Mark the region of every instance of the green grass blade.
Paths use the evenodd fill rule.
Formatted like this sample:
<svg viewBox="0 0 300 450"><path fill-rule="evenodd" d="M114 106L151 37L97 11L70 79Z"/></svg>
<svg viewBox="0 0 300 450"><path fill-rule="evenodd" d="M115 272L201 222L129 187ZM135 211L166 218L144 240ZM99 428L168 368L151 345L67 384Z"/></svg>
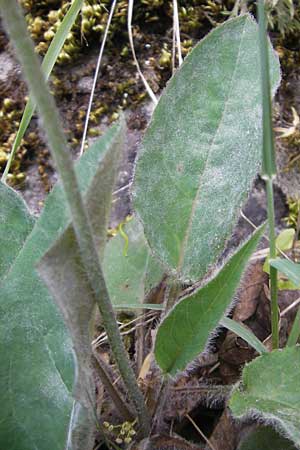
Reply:
<svg viewBox="0 0 300 450"><path fill-rule="evenodd" d="M140 310L138 309L148 310L161 311L163 310L163 306L162 304L158 304L142 303L144 304L139 303L133 304L135 303L127 303L125 304L119 304L113 305L115 310L123 311L124 310Z"/></svg>
<svg viewBox="0 0 300 450"><path fill-rule="evenodd" d="M289 347L295 346L297 343L299 339L300 333L300 308L299 308L296 315L290 334L288 338L286 346Z"/></svg>
<svg viewBox="0 0 300 450"><path fill-rule="evenodd" d="M247 328L242 324L235 321L229 318L225 317L220 321L220 324L240 337L245 341L252 347L260 354L265 353L268 351L267 349L260 340L256 337L252 331Z"/></svg>
<svg viewBox="0 0 300 450"><path fill-rule="evenodd" d="M269 226L270 258L276 258L275 218L274 207L273 185L272 180L276 174L276 170L273 133L272 120L271 88L268 46L268 41L266 29L265 4L264 0L258 0L259 31L259 39L262 95L263 117L263 140L262 163L262 178L264 178L266 183L268 219ZM271 304L272 343L273 349L279 348L279 329L278 304L277 271L274 267L270 267L270 282Z"/></svg>
<svg viewBox="0 0 300 450"><path fill-rule="evenodd" d="M84 0L74 0L63 20L54 37L42 62L42 69L46 79L48 79L59 55L70 30L71 29L82 6ZM23 138L28 127L35 110L36 106L31 97L30 97L24 110L17 134L4 171L2 177L2 181L5 182L17 150L20 146Z"/></svg>
<svg viewBox="0 0 300 450"><path fill-rule="evenodd" d="M285 259L279 258L275 258L277 259L270 259L270 265L288 277L296 286L300 286L300 264L297 264L292 261Z"/></svg>
<svg viewBox="0 0 300 450"><path fill-rule="evenodd" d="M72 27L81 9L83 4L83 0L74 0L56 33L50 45L42 63L42 68L45 75L48 78L51 72L60 53L68 34Z"/></svg>
<svg viewBox="0 0 300 450"><path fill-rule="evenodd" d="M276 174L276 169L273 137L272 116L271 91L270 78L269 73L270 73L268 49L268 41L266 31L266 21L264 0L259 0L258 4L259 22L259 36L260 50L261 72L262 93L263 99L263 150L262 171L262 175L271 178Z"/></svg>

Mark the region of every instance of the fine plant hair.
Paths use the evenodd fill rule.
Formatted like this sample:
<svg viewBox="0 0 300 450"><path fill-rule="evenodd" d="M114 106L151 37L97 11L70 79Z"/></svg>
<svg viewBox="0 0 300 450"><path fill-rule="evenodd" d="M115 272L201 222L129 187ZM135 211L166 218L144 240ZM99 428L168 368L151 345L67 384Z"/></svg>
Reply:
<svg viewBox="0 0 300 450"><path fill-rule="evenodd" d="M0 441L6 449L13 447L9 430L15 430L14 441L39 450L48 450L47 446L64 448L67 440L67 450L90 450L94 443L98 421L104 443L113 429L128 426L135 438L134 447L140 445L139 438L151 446L150 434L164 430L168 425L164 419L164 405L174 380L197 367L197 354L209 355L223 326L241 337L261 355L245 366L240 383L234 386L228 400L226 388L204 384L208 391L202 400L208 407L224 405L225 397L233 416L249 416L284 430L296 445L300 445L300 435L290 418L298 418L294 403L286 401L284 411L280 403L285 391L293 387L295 399L299 390L300 348L294 345L278 350L278 320L276 259L273 193L272 183L276 170L272 146L271 100L280 82L279 61L266 34L264 19L259 25L247 14L230 19L207 35L185 59L163 91L143 140L140 154L136 161L132 194L134 214L132 220L121 222L108 242L106 238L112 193L125 132L125 123L123 115L79 160L74 168L55 104L49 92L17 1L0 0L0 8L43 123L61 182L53 189L39 218L32 218L17 193L0 181L0 198L19 214L12 220L5 207L1 212L8 234L7 266L2 277L4 324L0 327L1 351L4 356L1 371L11 384L10 390L4 385L3 395L9 407L0 423ZM270 249L273 351L269 351L250 330L226 316L232 312L242 288L247 265L264 231L264 225L223 259L225 246L232 234L241 207L255 178L262 159L260 149L263 140L263 174L267 187L270 236ZM161 310L161 319L155 331L154 363L159 370L156 394L158 400L152 412L144 397L122 338L125 324L118 325L115 310L143 311L144 325L151 323L144 310ZM102 406L96 396L95 369L106 391L125 422L120 424L104 422L96 416ZM109 371L97 356L96 347L105 342L107 336L111 354L120 374L122 389L113 386ZM141 324L134 319L128 332L136 331L136 356L138 371L145 361ZM94 305L99 308L104 333L94 338ZM134 53L132 30L133 1L129 1L128 13L129 40ZM174 38L180 47L177 4L174 0ZM15 249L13 236L21 229L23 241ZM70 347L75 351L75 375L70 363ZM257 66L263 71L262 86L257 81ZM266 403L264 394L268 390L272 401ZM265 381L260 386L257 382L258 373ZM260 18L264 13L264 4L260 2ZM150 295L160 286L158 296ZM298 265L292 267L297 276ZM0 244L5 242L0 232ZM262 52L258 53L259 38Z"/></svg>
<svg viewBox="0 0 300 450"><path fill-rule="evenodd" d="M134 393L132 397L142 428L142 433L147 433L149 429L149 419L142 394L137 385L134 373L130 365L126 351L120 335L103 275L102 269L95 245L91 228L80 193L70 154L67 149L66 139L61 128L59 119L54 102L50 94L42 74L37 56L34 51L32 40L29 38L24 19L16 1L1 0L0 4L2 13L11 38L14 44L25 75L41 114L48 140L49 145L55 160L62 182L73 220L73 224L82 259L97 302L101 313L114 355L129 392ZM116 345L113 351L114 341Z"/></svg>
<svg viewBox="0 0 300 450"><path fill-rule="evenodd" d="M194 294L203 288L213 280L218 273L222 271L222 270L231 259L231 258L238 250L242 248L245 242L243 242L236 248L228 252L225 260L221 260L213 267L208 275L196 285L192 292ZM235 292L230 303L224 311L224 317L229 316L239 302L240 295L242 292L246 283L248 266L246 266L241 276L240 283ZM224 325L220 324L213 330L211 332L207 339L205 347L201 353L204 357L210 355L215 347L215 342L224 329ZM189 372L194 371L198 366L197 360L198 356L189 363L183 373L189 374ZM191 291L187 294L179 295L178 302L183 301L191 295ZM181 371L171 378L175 381L179 379L182 373ZM174 304L163 320L174 311L176 304ZM264 228L263 224L260 228Z"/></svg>

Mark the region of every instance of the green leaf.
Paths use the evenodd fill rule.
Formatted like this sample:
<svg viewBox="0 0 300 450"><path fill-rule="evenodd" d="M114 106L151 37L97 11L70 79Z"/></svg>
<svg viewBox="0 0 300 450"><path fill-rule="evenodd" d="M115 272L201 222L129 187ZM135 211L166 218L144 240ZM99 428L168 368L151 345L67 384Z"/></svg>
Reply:
<svg viewBox="0 0 300 450"><path fill-rule="evenodd" d="M32 230L34 223L34 219L30 214L28 209L25 203L18 193L0 181L0 203L1 207L0 218L0 279L4 277L6 273L10 268L22 247L28 235Z"/></svg>
<svg viewBox="0 0 300 450"><path fill-rule="evenodd" d="M245 341L251 346L260 354L264 353L268 351L266 347L264 345L255 335L251 330L244 325L224 316L223 320L222 318L219 324L230 330Z"/></svg>
<svg viewBox="0 0 300 450"><path fill-rule="evenodd" d="M74 369L72 343L61 316L46 288L35 270L36 265L44 254L69 226L70 217L63 191L59 183L48 196L42 213L14 263L0 285L1 292L0 315L1 319L0 334L0 395L5 406L1 411L0 420L0 448L8 448L12 450L31 450L35 448L39 450L63 450L66 441L68 426L73 405L72 390L74 378ZM115 125L100 140L85 153L76 166L76 170L82 194L86 197L88 191L94 187L94 182L101 170L101 165L108 156L112 147L117 142L120 125Z"/></svg>
<svg viewBox="0 0 300 450"><path fill-rule="evenodd" d="M289 440L284 437L280 436L272 427L268 426L269 427L260 427L251 432L248 433L238 446L237 450L296 450L296 447Z"/></svg>
<svg viewBox="0 0 300 450"><path fill-rule="evenodd" d="M259 28L258 32L259 36L260 64L260 70L262 89L263 121L263 135L262 158L262 177L265 179L272 179L272 177L276 175L276 169L273 132L272 119L271 89L269 55L269 43L266 28L267 30L265 11L265 0L258 0L257 5L257 10L259 22ZM271 249L275 239L275 237L270 241ZM268 205L270 200L267 189L267 199ZM269 227L274 229L274 226L271 227L271 222Z"/></svg>
<svg viewBox="0 0 300 450"><path fill-rule="evenodd" d="M155 357L158 364L164 372L171 375L175 375L178 371L185 369L186 365L205 349L209 336L218 325L223 316L230 304L248 260L255 248L263 232L264 228L260 228L251 238L239 248L236 252L226 263L220 272L209 282L189 297L183 298L166 317L163 321L158 330L155 345Z"/></svg>
<svg viewBox="0 0 300 450"><path fill-rule="evenodd" d="M83 0L74 0L66 14L53 39L42 62L42 70L47 80L51 73L57 59L63 47L65 41L83 4ZM26 105L11 152L2 179L5 180L10 168L16 152L18 149L28 127L36 106L31 96Z"/></svg>
<svg viewBox="0 0 300 450"><path fill-rule="evenodd" d="M93 357L91 345L93 338L91 334L95 311L96 301L82 262L73 226L70 224L66 230L45 254L37 265L38 272L45 283L62 313L66 325L72 338L74 351L76 356L76 376L74 391L74 397L85 409L81 414L81 423L85 412L86 416L86 426L80 430L85 436L85 447L92 450L96 432L95 413L97 408L96 401L96 389L93 368ZM103 255L110 212L112 190L115 183L115 178L119 161L119 157L123 142L124 129L121 129L119 140L115 140L115 144L107 153L101 162L88 190L85 202L96 243L99 249L99 253ZM77 430L76 436L73 440L73 450L82 448L82 440Z"/></svg>
<svg viewBox="0 0 300 450"><path fill-rule="evenodd" d="M281 350L275 350L270 353L266 353L256 359L244 367L241 383L234 388L229 404L234 416L240 417L245 416L250 416L259 417L268 423L272 422L279 432L290 438L299 448L300 444L300 380L299 376L300 366L300 347L291 347Z"/></svg>
<svg viewBox="0 0 300 450"><path fill-rule="evenodd" d="M286 346L289 347L295 346L297 343L299 339L300 333L300 309L299 307L291 330L288 338Z"/></svg>
<svg viewBox="0 0 300 450"><path fill-rule="evenodd" d="M128 247L125 253L126 243L120 233L110 239L105 249L103 263L103 270L111 300L115 308L119 309L134 308L139 308L147 306L143 304L144 299L151 289L161 281L163 274L160 264L152 257L145 239L142 225L134 218L124 226L124 230L128 238Z"/></svg>
<svg viewBox="0 0 300 450"><path fill-rule="evenodd" d="M295 230L293 229L285 229L280 233L276 239L276 248L277 250L276 255L278 256L281 254L280 251L284 252L291 249L293 245ZM295 285L292 281L288 280L282 278L282 274L278 273L278 290L295 290L299 289L299 285ZM263 266L264 271L269 274L270 272L270 256L268 255Z"/></svg>
<svg viewBox="0 0 300 450"><path fill-rule="evenodd" d="M260 166L262 137L261 116L261 87L257 77L259 62L257 25L248 14L228 21L213 31L194 48L169 83L156 108L150 125L146 133L136 169L134 187L134 205L144 225L145 235L154 253L171 272L177 272L184 281L189 280L196 281L202 278L222 253L227 240L231 235L237 216ZM279 84L280 76L278 60L270 46L270 58L273 92Z"/></svg>
<svg viewBox="0 0 300 450"><path fill-rule="evenodd" d="M276 240L276 247L278 250L285 251L291 249L293 244L295 233L295 229L291 228L283 230L277 237Z"/></svg>
<svg viewBox="0 0 300 450"><path fill-rule="evenodd" d="M289 260L280 258L275 258L277 259L270 259L270 265L285 275L299 288L300 284L300 264L297 264Z"/></svg>

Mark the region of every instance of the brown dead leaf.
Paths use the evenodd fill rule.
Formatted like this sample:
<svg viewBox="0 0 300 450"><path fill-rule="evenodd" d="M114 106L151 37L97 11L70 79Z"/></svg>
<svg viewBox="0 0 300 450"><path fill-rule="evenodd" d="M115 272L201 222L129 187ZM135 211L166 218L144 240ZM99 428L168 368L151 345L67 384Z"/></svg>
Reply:
<svg viewBox="0 0 300 450"><path fill-rule="evenodd" d="M235 422L231 416L228 408L225 409L216 426L211 436L210 437L210 441L216 450L235 450L239 440L240 426Z"/></svg>
<svg viewBox="0 0 300 450"><path fill-rule="evenodd" d="M258 261L250 265L245 275L240 292L239 301L235 309L233 319L239 321L243 322L249 318L255 313L263 286L268 279L268 275L263 271L261 262Z"/></svg>
<svg viewBox="0 0 300 450"><path fill-rule="evenodd" d="M161 435L157 435L150 438L143 439L140 443L132 445L129 450L203 450L204 448L187 441L182 438L175 436Z"/></svg>

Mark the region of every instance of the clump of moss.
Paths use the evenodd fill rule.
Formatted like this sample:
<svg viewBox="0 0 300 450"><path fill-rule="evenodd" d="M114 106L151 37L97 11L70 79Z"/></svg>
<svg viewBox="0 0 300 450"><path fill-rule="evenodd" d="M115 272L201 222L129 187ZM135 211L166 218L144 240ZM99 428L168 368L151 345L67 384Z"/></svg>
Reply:
<svg viewBox="0 0 300 450"><path fill-rule="evenodd" d="M272 0L267 1L267 17L270 29L278 31L281 35L283 37L291 35L295 36L300 34L300 8L299 4L294 2L290 0L279 0L275 2Z"/></svg>
<svg viewBox="0 0 300 450"><path fill-rule="evenodd" d="M111 0L104 0L100 2L97 0L85 0L83 7L72 28L58 59L58 64L64 64L72 62L74 58L81 54L84 48L91 46L95 43L99 42L106 25L108 17ZM32 37L37 44L36 49L39 54L44 55L46 52L52 39L61 23L70 5L70 1L66 0L60 1L45 1L21 0L21 4L25 10L28 27ZM109 32L111 40L117 35L118 39L122 37L126 32L127 12L128 2L122 0L117 3L115 12ZM152 1L150 6L146 1L142 1L140 7L135 8L135 19L139 20L143 19L146 23L159 20L158 10L163 6L164 1Z"/></svg>
<svg viewBox="0 0 300 450"><path fill-rule="evenodd" d="M22 110L19 104L10 98L3 98L0 110L0 160L0 168L2 172L5 167L19 126ZM27 153L29 147L33 142L32 136L28 136L27 140L23 140L20 148L12 164L12 172L8 176L8 181L12 184L17 184L23 182L25 178L25 174L21 169L21 163Z"/></svg>
<svg viewBox="0 0 300 450"><path fill-rule="evenodd" d="M25 162L34 150L36 153L36 160L40 176L46 192L50 189L48 173L48 160L49 152L41 140L34 125L25 135L11 165L10 172L7 176L7 182L11 185L20 187L24 183L26 176L26 167ZM7 97L2 100L0 108L0 172L3 172L7 163L18 129L27 97L18 100Z"/></svg>
<svg viewBox="0 0 300 450"><path fill-rule="evenodd" d="M107 21L111 0L85 0L83 8L71 30L58 60L61 70L56 69L51 81L52 88L64 116L69 140L75 149L80 144L85 117L88 94L76 94L78 80L84 76L91 77L94 65L87 65L86 70L64 76L64 68L67 64L74 63L91 48L99 45ZM93 137L100 134L99 125L106 115L111 122L117 118L119 108L136 107L147 95L141 82L136 77L127 36L127 14L128 0L118 0L110 31L107 47L108 65L104 64L102 72L103 81L97 85L97 91L90 120L89 136ZM151 73L150 82L155 93L162 88L171 74L172 60L172 28L173 6L172 0L134 0L134 24L133 29L135 44L141 65ZM195 43L217 24L227 19L236 4L236 0L182 0L179 5L179 20L180 24L182 52L185 57ZM37 51L43 56L71 3L71 0L19 0L25 10L28 28L36 44ZM285 70L292 70L299 59L299 54L290 43L292 39L299 39L300 5L293 10L289 0L280 0L274 3L270 0L269 19L270 26L282 33L276 44ZM47 174L47 151L39 139L37 133L33 131L25 136L9 177L12 183L21 182L25 176L23 162L34 147L40 147L37 153L39 172L46 189L50 189ZM2 118L0 131L0 169L2 170L12 145L21 115L23 104L16 104L9 106L3 103L0 112ZM240 0L240 6L255 13L255 1ZM70 110L69 105L79 102L77 109ZM64 110L64 103L68 105Z"/></svg>
<svg viewBox="0 0 300 450"><path fill-rule="evenodd" d="M71 62L81 53L86 46L90 46L99 41L106 26L110 4L110 0L85 0L84 5L67 39L57 62L63 64ZM44 55L64 16L70 5L70 1L20 0L25 11L29 31L37 44L36 48L39 54ZM212 26L226 19L226 15L233 2L231 1L224 2L208 0L203 1L191 0L183 2L179 9L179 16L181 32L199 38ZM156 0L140 0L135 2L134 9L134 20L136 24L151 24L156 24L158 30L165 32L172 23L172 1ZM128 1L120 0L117 5L109 32L111 39L115 38L122 39L126 34L127 11Z"/></svg>
<svg viewBox="0 0 300 450"><path fill-rule="evenodd" d="M298 224L298 219L300 212L300 199L298 199L290 197L287 199L287 203L289 211L288 215L284 220L287 225L297 230Z"/></svg>

